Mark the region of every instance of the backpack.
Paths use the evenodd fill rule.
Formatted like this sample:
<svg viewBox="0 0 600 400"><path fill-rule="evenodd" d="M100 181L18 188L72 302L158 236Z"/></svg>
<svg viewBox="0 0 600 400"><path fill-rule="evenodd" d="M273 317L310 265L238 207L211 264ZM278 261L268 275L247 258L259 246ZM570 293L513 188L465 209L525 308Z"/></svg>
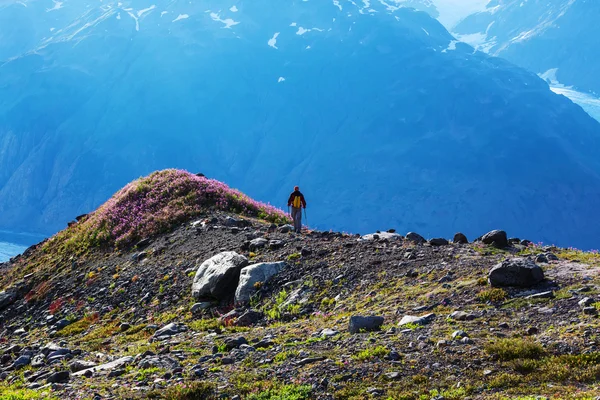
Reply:
<svg viewBox="0 0 600 400"><path fill-rule="evenodd" d="M297 196L294 196L292 205L293 205L294 208L301 208L302 206L301 196L299 195L295 195Z"/></svg>

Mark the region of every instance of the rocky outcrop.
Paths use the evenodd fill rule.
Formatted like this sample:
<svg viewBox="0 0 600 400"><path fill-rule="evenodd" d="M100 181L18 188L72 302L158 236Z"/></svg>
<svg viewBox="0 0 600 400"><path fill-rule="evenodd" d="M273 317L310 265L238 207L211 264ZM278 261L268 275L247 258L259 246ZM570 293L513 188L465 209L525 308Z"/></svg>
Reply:
<svg viewBox="0 0 600 400"><path fill-rule="evenodd" d="M207 298L214 298L220 300L224 300L230 298L235 291L239 280L240 272L248 263L247 258L234 252L223 252L203 262L197 270L192 287L192 294L196 299Z"/></svg>
<svg viewBox="0 0 600 400"><path fill-rule="evenodd" d="M541 268L531 260L526 258L515 258L506 260L496 265L489 273L488 278L491 285L495 287L511 286L522 287L529 287L537 284L544 279L544 274Z"/></svg>
<svg viewBox="0 0 600 400"><path fill-rule="evenodd" d="M484 244L491 245L500 248L504 248L508 246L508 240L506 232L501 230L494 230L489 232L482 237L481 240Z"/></svg>

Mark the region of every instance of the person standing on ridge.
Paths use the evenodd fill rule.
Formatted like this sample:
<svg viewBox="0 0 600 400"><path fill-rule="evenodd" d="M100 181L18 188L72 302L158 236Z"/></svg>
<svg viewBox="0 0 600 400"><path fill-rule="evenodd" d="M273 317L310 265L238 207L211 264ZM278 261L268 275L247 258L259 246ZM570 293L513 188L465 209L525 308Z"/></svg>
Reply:
<svg viewBox="0 0 600 400"><path fill-rule="evenodd" d="M302 223L302 208L306 209L306 202L303 194L299 190L299 186L294 186L294 192L292 192L288 200L288 207L291 207L291 217L294 222L294 228L296 233L301 233Z"/></svg>

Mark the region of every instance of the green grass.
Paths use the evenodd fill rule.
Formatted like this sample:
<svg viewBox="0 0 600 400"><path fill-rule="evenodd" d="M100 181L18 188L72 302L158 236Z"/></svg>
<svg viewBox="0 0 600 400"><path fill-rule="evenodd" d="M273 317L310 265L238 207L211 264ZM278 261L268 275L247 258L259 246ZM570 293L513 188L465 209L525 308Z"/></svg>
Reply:
<svg viewBox="0 0 600 400"><path fill-rule="evenodd" d="M389 352L390 351L386 348L382 346L378 346L376 347L371 349L367 349L363 350L354 356L355 359L359 361L364 361L369 360L375 358L380 358L388 354Z"/></svg>
<svg viewBox="0 0 600 400"><path fill-rule="evenodd" d="M312 387L308 385L287 385L282 387L265 391L258 394L253 394L247 397L248 400L306 400L311 398Z"/></svg>
<svg viewBox="0 0 600 400"><path fill-rule="evenodd" d="M478 301L485 302L492 302L494 303L504 301L508 296L506 291L502 289L498 288L492 288L490 289L484 290L478 293L476 297Z"/></svg>
<svg viewBox="0 0 600 400"><path fill-rule="evenodd" d="M58 398L51 394L46 390L39 391L26 389L21 387L20 385L7 385L0 383L0 400L35 400L39 399L50 400L58 400Z"/></svg>
<svg viewBox="0 0 600 400"><path fill-rule="evenodd" d="M545 352L541 345L530 340L520 339L500 339L500 340L490 343L485 346L485 351L489 354L495 356L502 361L508 361L518 359L535 359L539 358L545 354Z"/></svg>

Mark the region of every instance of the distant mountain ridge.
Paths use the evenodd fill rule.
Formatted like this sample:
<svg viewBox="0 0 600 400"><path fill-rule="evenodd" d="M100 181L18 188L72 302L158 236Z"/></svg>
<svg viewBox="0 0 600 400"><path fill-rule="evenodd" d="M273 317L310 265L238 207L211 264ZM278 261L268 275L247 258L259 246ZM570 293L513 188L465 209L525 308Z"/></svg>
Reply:
<svg viewBox="0 0 600 400"><path fill-rule="evenodd" d="M556 68L556 75L559 82L589 93L600 94L600 82L595 75L600 68L600 56L597 50L600 46L600 29L597 23L600 12L600 2L592 0L559 0L551 2L538 0L523 1L519 0L500 1L492 0L485 11L471 15L459 23L453 30L464 40L493 55L499 56L537 73L542 73Z"/></svg>
<svg viewBox="0 0 600 400"><path fill-rule="evenodd" d="M500 226L525 238L594 248L600 229L594 221L600 199L600 161L595 154L600 142L600 125L566 98L552 94L544 80L503 60L487 56L456 40L442 25L424 13L383 2L286 2L275 8L267 2L179 1L65 2L56 10L51 3L38 0L22 4L8 3L0 7L0 38L14 38L20 26L23 39L19 46L1 49L7 60L0 67L0 221L0 227L53 233L75 216L94 209L126 182L160 168L183 168L222 180L258 199L284 208L290 187L299 183L309 202L308 223L317 227L363 233L380 229L416 230L425 235L451 236L458 229L472 236Z"/></svg>

